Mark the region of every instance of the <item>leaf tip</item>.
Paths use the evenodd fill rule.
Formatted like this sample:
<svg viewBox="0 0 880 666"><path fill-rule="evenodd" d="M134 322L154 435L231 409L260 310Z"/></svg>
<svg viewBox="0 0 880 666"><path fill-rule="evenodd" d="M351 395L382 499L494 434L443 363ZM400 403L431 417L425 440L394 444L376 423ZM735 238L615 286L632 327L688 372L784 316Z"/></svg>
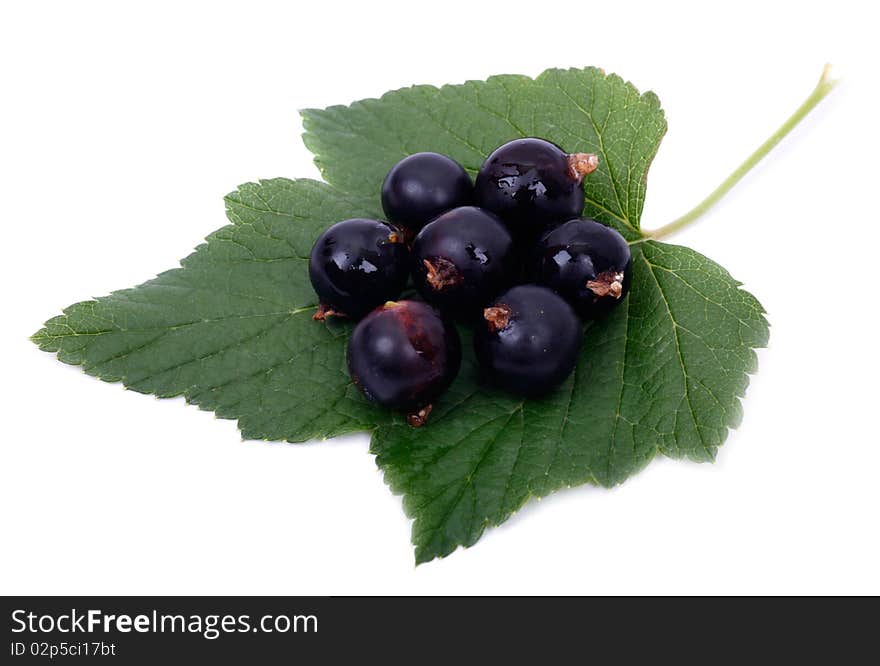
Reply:
<svg viewBox="0 0 880 666"><path fill-rule="evenodd" d="M46 343L49 336L48 329L44 326L34 333L28 337L28 340L42 349L43 349L45 343Z"/></svg>

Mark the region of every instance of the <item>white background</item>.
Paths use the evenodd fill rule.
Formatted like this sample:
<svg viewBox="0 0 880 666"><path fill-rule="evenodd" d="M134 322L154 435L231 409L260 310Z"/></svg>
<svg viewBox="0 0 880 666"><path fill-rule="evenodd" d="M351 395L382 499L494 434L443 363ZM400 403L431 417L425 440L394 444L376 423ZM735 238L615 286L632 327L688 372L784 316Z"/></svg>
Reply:
<svg viewBox="0 0 880 666"><path fill-rule="evenodd" d="M720 3L529 2L355 3L106 3L82 1L6 3L0 14L0 152L3 324L0 329L2 429L0 459L0 593L390 594L399 593L880 593L877 278L878 116L876 22L864 2ZM271 176L319 176L300 140L297 109L343 103L414 83L442 84L499 73L539 74L545 67L599 65L660 94L670 127L653 168L643 220L646 229L665 223L697 202L790 113L811 90L826 60L845 78L836 92L704 220L675 238L720 262L765 304L772 326L771 341L747 396L744 421L711 466L659 460L614 491L581 487L532 503L501 527L489 530L477 546L416 569L400 499L386 490L363 435L298 446L241 441L234 424L175 400L161 401L94 380L38 351L26 338L63 306L146 280L175 263L225 220L221 196L242 182Z"/></svg>

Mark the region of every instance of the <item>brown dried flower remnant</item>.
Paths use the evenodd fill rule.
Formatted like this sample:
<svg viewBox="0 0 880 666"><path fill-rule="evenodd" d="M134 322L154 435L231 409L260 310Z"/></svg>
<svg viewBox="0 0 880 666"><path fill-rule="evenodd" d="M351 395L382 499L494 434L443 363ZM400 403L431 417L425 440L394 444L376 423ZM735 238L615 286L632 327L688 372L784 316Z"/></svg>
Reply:
<svg viewBox="0 0 880 666"><path fill-rule="evenodd" d="M571 178L577 182L581 182L584 177L596 171L599 165L599 160L597 155L590 153L575 153L568 155L569 174Z"/></svg>
<svg viewBox="0 0 880 666"><path fill-rule="evenodd" d="M597 275L595 280L591 280L587 281L586 286L599 298L607 296L611 296L617 299L621 298L623 290L623 286L624 272L605 271Z"/></svg>
<svg viewBox="0 0 880 666"><path fill-rule="evenodd" d="M315 321L324 321L328 317L334 316L344 318L347 316L343 313L335 310L323 304L321 304L313 315L312 319Z"/></svg>
<svg viewBox="0 0 880 666"><path fill-rule="evenodd" d="M433 408L432 404L427 406L414 413L407 416L407 423L412 427L421 427L425 425Z"/></svg>
<svg viewBox="0 0 880 666"><path fill-rule="evenodd" d="M504 304L485 308L483 314L484 318L487 322L490 332L497 332L505 329L508 325L512 312L510 308Z"/></svg>
<svg viewBox="0 0 880 666"><path fill-rule="evenodd" d="M454 263L442 257L437 257L430 260L428 259L423 260L423 264L427 272L426 280L431 287L436 291L442 291L448 287L453 287L462 283L464 278Z"/></svg>

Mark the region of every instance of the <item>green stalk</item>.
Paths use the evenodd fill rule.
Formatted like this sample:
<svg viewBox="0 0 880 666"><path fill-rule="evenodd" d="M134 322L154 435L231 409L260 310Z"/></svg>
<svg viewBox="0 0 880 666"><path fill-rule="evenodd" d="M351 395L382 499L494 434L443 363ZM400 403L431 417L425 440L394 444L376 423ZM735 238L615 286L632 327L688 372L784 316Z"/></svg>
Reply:
<svg viewBox="0 0 880 666"><path fill-rule="evenodd" d="M702 216L722 198L753 168L795 127L829 94L838 82L830 77L830 65L826 65L819 81L814 90L790 117L733 172L713 191L693 209L671 222L655 230L643 232L646 238L660 239L678 231L692 223Z"/></svg>

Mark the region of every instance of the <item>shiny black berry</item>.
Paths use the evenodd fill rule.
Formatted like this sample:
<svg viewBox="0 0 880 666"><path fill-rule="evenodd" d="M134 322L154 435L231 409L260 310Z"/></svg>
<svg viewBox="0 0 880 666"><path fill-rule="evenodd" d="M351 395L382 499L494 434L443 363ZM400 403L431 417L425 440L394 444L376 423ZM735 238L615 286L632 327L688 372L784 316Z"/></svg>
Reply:
<svg viewBox="0 0 880 666"><path fill-rule="evenodd" d="M414 234L426 224L445 211L472 203L473 187L469 176L462 166L447 156L431 152L421 152L409 156L400 161L389 171L382 185L381 198L384 211L389 220Z"/></svg>
<svg viewBox="0 0 880 666"><path fill-rule="evenodd" d="M475 329L474 346L478 361L499 386L520 395L535 396L547 393L564 381L575 367L582 340L581 323L571 306L554 292L544 287L533 285L519 285L503 294L484 310L483 319Z"/></svg>
<svg viewBox="0 0 880 666"><path fill-rule="evenodd" d="M358 323L349 339L347 355L348 369L353 381L369 399L389 408L407 413L409 424L417 427L424 424L435 400L451 383L458 372L461 359L460 341L456 329L435 310L425 303L404 300L397 302L389 302L371 312Z"/></svg>
<svg viewBox="0 0 880 666"><path fill-rule="evenodd" d="M486 159L477 176L475 186L475 200L478 205L496 213L507 223L514 235L529 241L536 238L551 225L581 214L584 204L584 193L581 185L583 178L598 167L597 155L582 153L568 154L551 142L536 138L526 138L511 141L499 147Z"/></svg>
<svg viewBox="0 0 880 666"><path fill-rule="evenodd" d="M533 276L536 282L551 288L571 303L582 317L590 319L603 315L620 303L629 291L632 269L632 260L629 245L620 233L593 220L587 219L573 219L555 228L542 237L535 251Z"/></svg>
<svg viewBox="0 0 880 666"><path fill-rule="evenodd" d="M314 319L321 319L329 315L335 315L359 318L379 305L398 296L405 285L408 275L408 252L400 232L385 222L356 218L334 224L318 238L310 254L309 273L312 284L320 300L320 306Z"/></svg>
<svg viewBox="0 0 880 666"><path fill-rule="evenodd" d="M479 208L467 206L454 209L445 213L424 227L415 238L411 251L412 272L415 285L425 300L456 316L474 315L512 281L515 273L513 241L505 226L494 214Z"/></svg>

